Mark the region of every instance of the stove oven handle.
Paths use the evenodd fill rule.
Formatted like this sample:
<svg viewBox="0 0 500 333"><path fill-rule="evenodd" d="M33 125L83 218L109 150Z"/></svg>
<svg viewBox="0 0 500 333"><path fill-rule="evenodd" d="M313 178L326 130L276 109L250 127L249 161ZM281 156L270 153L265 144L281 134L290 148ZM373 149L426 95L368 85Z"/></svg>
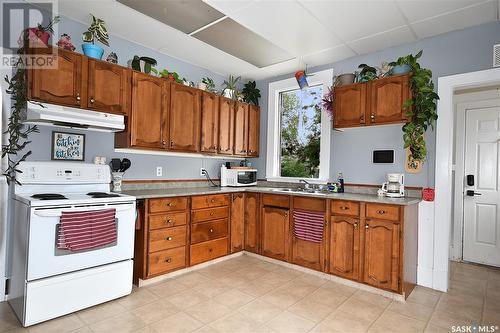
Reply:
<svg viewBox="0 0 500 333"><path fill-rule="evenodd" d="M126 206L105 206L89 208L82 209L82 208L54 209L40 210L36 210L35 209L34 214L41 217L60 217L63 211L66 212L80 212L93 211L105 209L114 208L116 209L116 212L121 212L135 209L135 205L128 205Z"/></svg>

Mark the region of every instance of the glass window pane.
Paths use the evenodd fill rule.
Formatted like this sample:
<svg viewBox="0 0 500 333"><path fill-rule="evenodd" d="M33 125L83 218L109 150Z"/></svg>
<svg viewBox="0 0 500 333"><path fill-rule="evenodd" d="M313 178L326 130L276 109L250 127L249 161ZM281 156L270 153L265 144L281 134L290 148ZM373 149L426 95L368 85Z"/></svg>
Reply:
<svg viewBox="0 0 500 333"><path fill-rule="evenodd" d="M301 90L299 89L281 92L280 97L280 143L281 147L280 166L280 176L285 177L319 178L320 146L321 124L321 102L323 94L323 85L317 85Z"/></svg>

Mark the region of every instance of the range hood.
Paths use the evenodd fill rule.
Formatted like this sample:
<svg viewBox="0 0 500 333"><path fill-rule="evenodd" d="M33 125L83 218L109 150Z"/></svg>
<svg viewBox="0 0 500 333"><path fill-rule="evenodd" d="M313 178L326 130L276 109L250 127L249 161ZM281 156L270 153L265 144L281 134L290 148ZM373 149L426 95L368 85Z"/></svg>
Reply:
<svg viewBox="0 0 500 333"><path fill-rule="evenodd" d="M27 104L26 114L22 123L40 125L64 127L79 129L85 129L104 132L116 132L123 131L125 127L124 122L124 116L114 114L99 112L45 103L41 103L28 101Z"/></svg>

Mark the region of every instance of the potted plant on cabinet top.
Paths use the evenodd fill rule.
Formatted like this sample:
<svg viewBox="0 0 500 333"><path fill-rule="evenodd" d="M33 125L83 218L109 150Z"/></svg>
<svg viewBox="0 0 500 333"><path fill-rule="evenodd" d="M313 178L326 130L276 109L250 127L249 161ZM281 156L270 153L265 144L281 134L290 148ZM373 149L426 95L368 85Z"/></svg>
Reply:
<svg viewBox="0 0 500 333"><path fill-rule="evenodd" d="M357 82L367 82L372 80L377 79L377 69L374 67L370 66L366 64L361 64L357 67L362 70L359 73L357 77Z"/></svg>
<svg viewBox="0 0 500 333"><path fill-rule="evenodd" d="M223 85L224 87L223 92L223 96L228 98L235 99L237 96L236 91L236 87L238 82L241 78L241 76L235 77L231 74L226 81L225 79Z"/></svg>
<svg viewBox="0 0 500 333"><path fill-rule="evenodd" d="M30 42L30 47L48 46L48 42L51 35L54 33L53 28L54 24L57 24L60 20L60 16L55 16L49 23L47 26L43 26L39 23L36 28L28 28L27 30L28 34L28 38Z"/></svg>
<svg viewBox="0 0 500 333"><path fill-rule="evenodd" d="M242 89L243 99L245 102L253 104L257 106L259 105L258 98L260 98L261 97L260 90L256 88L256 82L254 81L248 81L244 86L243 91Z"/></svg>
<svg viewBox="0 0 500 333"><path fill-rule="evenodd" d="M87 31L82 34L82 38L85 43L81 45L85 55L94 58L101 60L104 50L102 47L94 44L95 40L96 40L107 46L109 46L108 40L109 38L105 24L105 22L101 19L96 18L94 15L90 14L92 17L92 22L90 26Z"/></svg>
<svg viewBox="0 0 500 333"><path fill-rule="evenodd" d="M203 77L201 83L203 83L208 91L211 92L215 92L216 90L216 86L212 78L208 77L205 77L204 79Z"/></svg>
<svg viewBox="0 0 500 333"><path fill-rule="evenodd" d="M157 61L153 58L144 56L142 57L135 55L133 59L130 62L129 66L133 69L137 71L143 72L147 74L153 72L154 74L158 74L158 71L156 69L152 68L157 65Z"/></svg>
<svg viewBox="0 0 500 333"><path fill-rule="evenodd" d="M392 65L391 74L392 75L399 75L408 73L413 69L412 66L421 56L422 55L422 51L421 51L414 56L411 54L408 55L403 57L399 57L396 61L388 63L391 67Z"/></svg>

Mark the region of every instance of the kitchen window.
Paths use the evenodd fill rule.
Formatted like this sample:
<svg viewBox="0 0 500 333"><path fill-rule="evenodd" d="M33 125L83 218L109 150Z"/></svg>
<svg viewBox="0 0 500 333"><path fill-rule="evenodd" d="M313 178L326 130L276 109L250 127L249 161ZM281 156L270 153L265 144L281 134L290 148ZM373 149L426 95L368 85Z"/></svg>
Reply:
<svg viewBox="0 0 500 333"><path fill-rule="evenodd" d="M309 87L300 91L295 78L269 83L269 94L267 154L266 176L267 180L284 181L297 181L302 178L314 182L325 182L329 179L331 121L329 117L322 109L322 98L332 80L332 70L314 73L308 77Z"/></svg>

